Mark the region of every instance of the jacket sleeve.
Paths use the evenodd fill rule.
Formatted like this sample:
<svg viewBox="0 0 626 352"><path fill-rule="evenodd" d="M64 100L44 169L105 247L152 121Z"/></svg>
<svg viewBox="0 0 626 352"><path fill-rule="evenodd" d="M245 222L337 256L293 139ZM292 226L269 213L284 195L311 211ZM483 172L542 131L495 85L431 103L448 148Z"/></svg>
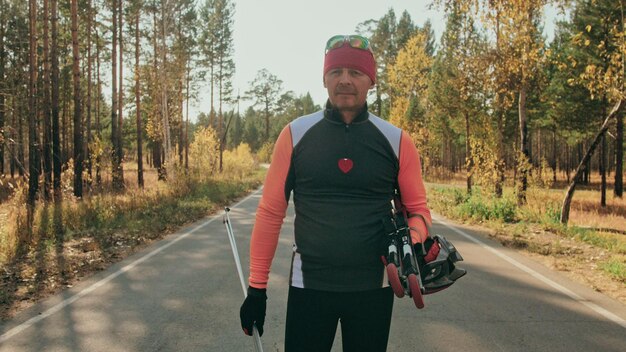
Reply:
<svg viewBox="0 0 626 352"><path fill-rule="evenodd" d="M428 230L432 223L430 211L427 205L425 186L422 177L420 156L410 136L403 130L400 145L398 183L402 202L407 209L409 226L411 229L411 235L413 243L423 242L428 237Z"/></svg>
<svg viewBox="0 0 626 352"><path fill-rule="evenodd" d="M292 151L292 139L289 124L283 129L276 142L272 157L272 161L265 179L261 201L257 209L256 218L251 237L250 254L250 270L249 285L256 288L266 288L272 261L276 250L280 232L288 204L288 192L285 190L290 167Z"/></svg>

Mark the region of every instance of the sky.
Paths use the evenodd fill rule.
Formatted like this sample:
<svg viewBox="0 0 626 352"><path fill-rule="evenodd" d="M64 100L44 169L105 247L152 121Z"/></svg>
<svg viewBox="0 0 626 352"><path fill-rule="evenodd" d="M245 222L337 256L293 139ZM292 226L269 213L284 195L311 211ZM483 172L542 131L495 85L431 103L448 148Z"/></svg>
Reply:
<svg viewBox="0 0 626 352"><path fill-rule="evenodd" d="M429 9L430 0L308 0L234 0L235 5L234 26L234 57L236 72L233 83L234 93L243 96L259 70L265 69L283 81L283 91L293 91L297 96L310 93L315 104L324 105L327 95L322 83L323 60L325 43L334 34L353 34L358 24L370 19L379 19L392 7L398 19L404 10L408 11L414 23L421 27L429 18L438 41L445 27L445 19L442 11L435 9ZM190 118L194 120L200 112L209 112L209 103L208 86L200 89L199 99L190 108ZM241 101L240 108L241 113L253 102Z"/></svg>
<svg viewBox="0 0 626 352"><path fill-rule="evenodd" d="M283 81L283 91L291 90L298 96L310 93L315 103L321 105L326 102L327 94L322 83L323 59L326 40L335 34L353 34L358 24L370 19L379 19L392 7L398 19L404 9L408 11L415 24L422 26L429 17L438 38L445 26L442 12L428 10L429 1L415 0L305 0L234 0L235 5L234 28L234 58L236 69L233 85L235 94L243 96L259 70L266 69ZM199 112L209 112L209 102L208 89L200 89L208 94L200 93L198 101L190 109L190 118L193 119ZM251 102L242 101L239 106L242 113Z"/></svg>

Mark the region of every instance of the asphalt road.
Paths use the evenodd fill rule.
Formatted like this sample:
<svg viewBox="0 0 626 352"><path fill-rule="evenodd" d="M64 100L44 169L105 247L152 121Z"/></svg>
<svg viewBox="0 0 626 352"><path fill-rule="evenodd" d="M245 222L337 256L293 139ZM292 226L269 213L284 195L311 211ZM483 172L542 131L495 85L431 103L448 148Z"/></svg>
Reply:
<svg viewBox="0 0 626 352"><path fill-rule="evenodd" d="M22 352L29 351L143 351L253 351L253 341L241 332L237 315L243 296L222 217L221 213L190 226L60 294L44 301L0 326L0 351ZM409 298L396 299L388 351L626 351L626 306L592 290L572 282L563 276L490 240L483 234L448 224L438 217L432 230L451 240L463 255L468 275L448 290L426 297L426 309L417 310ZM268 312L263 340L265 351L282 351L285 312L293 227L291 208L284 225L270 278ZM260 191L232 206L231 217L245 273L247 269L248 242ZM333 351L341 351L341 339L338 331Z"/></svg>

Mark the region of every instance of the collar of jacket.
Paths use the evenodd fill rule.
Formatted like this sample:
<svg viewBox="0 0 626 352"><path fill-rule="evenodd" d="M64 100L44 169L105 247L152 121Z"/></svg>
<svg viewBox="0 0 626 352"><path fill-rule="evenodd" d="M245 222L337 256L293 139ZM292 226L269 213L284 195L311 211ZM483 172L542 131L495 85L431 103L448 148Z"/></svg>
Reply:
<svg viewBox="0 0 626 352"><path fill-rule="evenodd" d="M340 112L331 104L328 99L324 112L324 117L332 122L337 123L344 124L342 116ZM351 123L352 124L357 123L361 123L367 121L369 117L368 107L366 102L363 108L357 115Z"/></svg>

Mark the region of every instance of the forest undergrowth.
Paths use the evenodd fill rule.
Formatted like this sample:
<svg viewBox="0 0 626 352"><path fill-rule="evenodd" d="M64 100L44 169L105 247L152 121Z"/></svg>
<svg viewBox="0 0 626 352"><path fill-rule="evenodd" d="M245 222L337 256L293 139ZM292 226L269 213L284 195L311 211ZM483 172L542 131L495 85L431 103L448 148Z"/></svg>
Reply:
<svg viewBox="0 0 626 352"><path fill-rule="evenodd" d="M439 179L427 184L429 205L433 211L455 221L480 229L505 246L519 251L535 259L550 268L564 273L576 281L592 288L626 304L626 199L614 197L609 189L607 193L607 207L601 207L599 185L592 182L576 191L572 204L568 227L559 223L562 202L565 194L565 187L533 187L528 190L526 205L518 206L513 187L506 187L502 198L495 198L491 192L484 187L474 186L471 195L467 194L465 184L460 179L456 182L441 183Z"/></svg>
<svg viewBox="0 0 626 352"><path fill-rule="evenodd" d="M263 170L246 171L225 167L225 173L209 176L198 173L185 175L183 170L171 171L167 182L157 181L157 172L153 169L144 171L145 187L139 190L136 185L136 169L129 163L125 168L126 188L123 192L113 193L102 190L110 189L106 175L99 189L93 189L89 195L80 200L73 198L67 191L59 205L52 202L38 202L31 231L27 227L24 189L17 184L14 197L0 206L0 305L0 320L6 320L45 297L71 287L81 280L110 266L184 226L216 212L259 186L265 174Z"/></svg>

